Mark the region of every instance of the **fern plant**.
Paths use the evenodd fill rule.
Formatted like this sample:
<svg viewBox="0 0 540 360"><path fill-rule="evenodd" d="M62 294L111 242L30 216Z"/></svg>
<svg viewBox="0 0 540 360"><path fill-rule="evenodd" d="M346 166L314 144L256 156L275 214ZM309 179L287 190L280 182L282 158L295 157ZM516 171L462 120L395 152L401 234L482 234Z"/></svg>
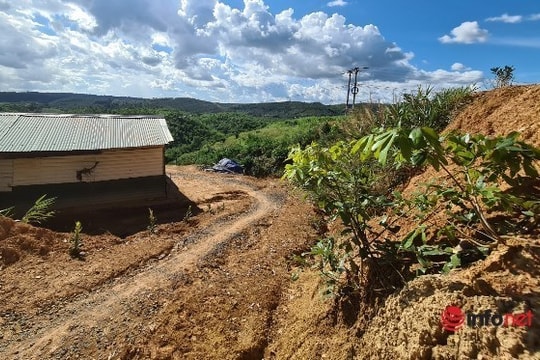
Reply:
<svg viewBox="0 0 540 360"><path fill-rule="evenodd" d="M193 216L192 208L191 205L189 205L183 218L183 221L186 222Z"/></svg>
<svg viewBox="0 0 540 360"><path fill-rule="evenodd" d="M14 209L16 209L12 206L4 209L0 209L0 216L9 217L9 218L13 218L14 214Z"/></svg>
<svg viewBox="0 0 540 360"><path fill-rule="evenodd" d="M25 214L22 218L21 221L25 223L42 224L40 223L44 222L55 215L55 211L51 209L57 197L47 198L47 193L38 198L33 205Z"/></svg>

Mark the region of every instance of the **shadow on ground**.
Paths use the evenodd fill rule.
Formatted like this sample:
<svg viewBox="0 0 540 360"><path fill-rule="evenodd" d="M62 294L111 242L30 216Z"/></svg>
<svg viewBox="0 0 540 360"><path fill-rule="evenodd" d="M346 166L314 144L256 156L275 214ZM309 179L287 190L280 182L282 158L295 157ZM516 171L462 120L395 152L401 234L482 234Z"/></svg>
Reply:
<svg viewBox="0 0 540 360"><path fill-rule="evenodd" d="M141 201L111 204L107 206L86 206L82 205L75 208L68 208L58 209L54 217L41 225L54 231L69 232L73 230L75 222L80 221L83 227L83 232L90 235L110 233L122 238L147 229L150 223L149 214L149 208L153 211L157 224L161 224L182 221L187 217L194 216L201 212L195 203L185 196L171 180L167 178L167 187L166 198Z"/></svg>

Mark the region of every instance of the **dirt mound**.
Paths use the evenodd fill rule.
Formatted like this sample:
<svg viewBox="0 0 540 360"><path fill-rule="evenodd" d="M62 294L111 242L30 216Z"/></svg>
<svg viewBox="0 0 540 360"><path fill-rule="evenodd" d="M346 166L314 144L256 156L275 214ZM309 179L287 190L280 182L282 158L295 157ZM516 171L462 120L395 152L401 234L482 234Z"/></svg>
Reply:
<svg viewBox="0 0 540 360"><path fill-rule="evenodd" d="M375 359L382 358L443 359L485 359L494 358L507 359L516 358L529 359L536 355L540 355L540 320L537 315L540 310L540 284L537 264L540 259L540 242L531 240L524 243L515 243L510 246L501 246L484 261L470 268L456 271L450 276L423 276L409 283L405 289L388 299L385 306L370 325L357 346L362 350L362 357ZM490 310L492 314L518 314L533 310L532 322L526 326L507 326L481 325L480 319L476 320L477 327L466 325L454 333L444 330L441 325L441 315L447 306L458 306L466 313L478 314Z"/></svg>
<svg viewBox="0 0 540 360"><path fill-rule="evenodd" d="M52 231L42 228L38 228L24 223L18 222L4 216L0 216L0 268L11 265L20 260L29 254L44 257L51 251L56 249L65 247L65 244L60 240L58 235Z"/></svg>
<svg viewBox="0 0 540 360"><path fill-rule="evenodd" d="M503 136L515 131L522 133L520 139L536 146L540 146L540 85L529 85L527 86L514 86L502 88L476 94L471 104L458 114L448 127L447 131L457 131L462 133L466 132L491 136Z"/></svg>

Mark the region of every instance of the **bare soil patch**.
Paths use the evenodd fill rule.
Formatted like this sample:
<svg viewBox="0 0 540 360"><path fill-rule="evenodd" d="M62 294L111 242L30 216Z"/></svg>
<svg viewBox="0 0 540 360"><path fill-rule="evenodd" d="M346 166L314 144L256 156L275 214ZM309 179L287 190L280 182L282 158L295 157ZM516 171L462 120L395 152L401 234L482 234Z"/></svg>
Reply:
<svg viewBox="0 0 540 360"><path fill-rule="evenodd" d="M306 248L314 234L307 220L311 208L289 194L287 188L277 180L255 180L247 177L205 173L193 167L169 167L167 171L182 193L198 206L200 213L186 220L158 225L155 235L145 230L123 238L111 234L83 235L85 261L72 260L68 254L70 233L62 233L2 219L0 243L2 254L2 271L0 275L0 311L2 330L0 338L0 357L8 359L50 359L85 358L105 359L190 358L258 358L265 349L273 312L279 302L282 289L289 281L290 254Z"/></svg>

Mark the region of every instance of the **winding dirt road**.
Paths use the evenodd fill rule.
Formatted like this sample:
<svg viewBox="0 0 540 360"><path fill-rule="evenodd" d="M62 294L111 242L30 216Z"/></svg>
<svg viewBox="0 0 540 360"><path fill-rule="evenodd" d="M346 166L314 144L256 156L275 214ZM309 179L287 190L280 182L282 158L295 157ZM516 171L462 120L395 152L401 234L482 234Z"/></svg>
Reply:
<svg viewBox="0 0 540 360"><path fill-rule="evenodd" d="M211 275L205 268L215 269L225 262L215 258L226 257L234 238L237 246L245 246L249 241L238 242L242 237L251 236L251 244L255 244L257 240L253 235L260 235L260 229L266 230L285 200L284 192L273 185L263 184L247 177L205 173L192 169L169 167L167 171L182 193L197 204L205 212L195 218L197 222L178 236L166 230L158 231L158 236L172 242L167 251L154 258L132 260L128 271L119 271L116 276L105 275L96 285L86 286L68 297L56 297L50 294L32 302L37 307L33 310L18 311L16 306L9 311L4 312L1 325L12 330L0 337L0 359L50 359L87 358L104 359L145 357L156 352L146 349L141 342L156 337L156 329L164 326L162 317L169 318L167 307L177 301L179 288L194 294L208 286L212 288L222 281L204 283ZM60 286L74 285L59 278ZM175 354L179 355L178 346L174 346ZM117 253L116 257L122 257L122 253ZM259 225L259 230L252 232Z"/></svg>

